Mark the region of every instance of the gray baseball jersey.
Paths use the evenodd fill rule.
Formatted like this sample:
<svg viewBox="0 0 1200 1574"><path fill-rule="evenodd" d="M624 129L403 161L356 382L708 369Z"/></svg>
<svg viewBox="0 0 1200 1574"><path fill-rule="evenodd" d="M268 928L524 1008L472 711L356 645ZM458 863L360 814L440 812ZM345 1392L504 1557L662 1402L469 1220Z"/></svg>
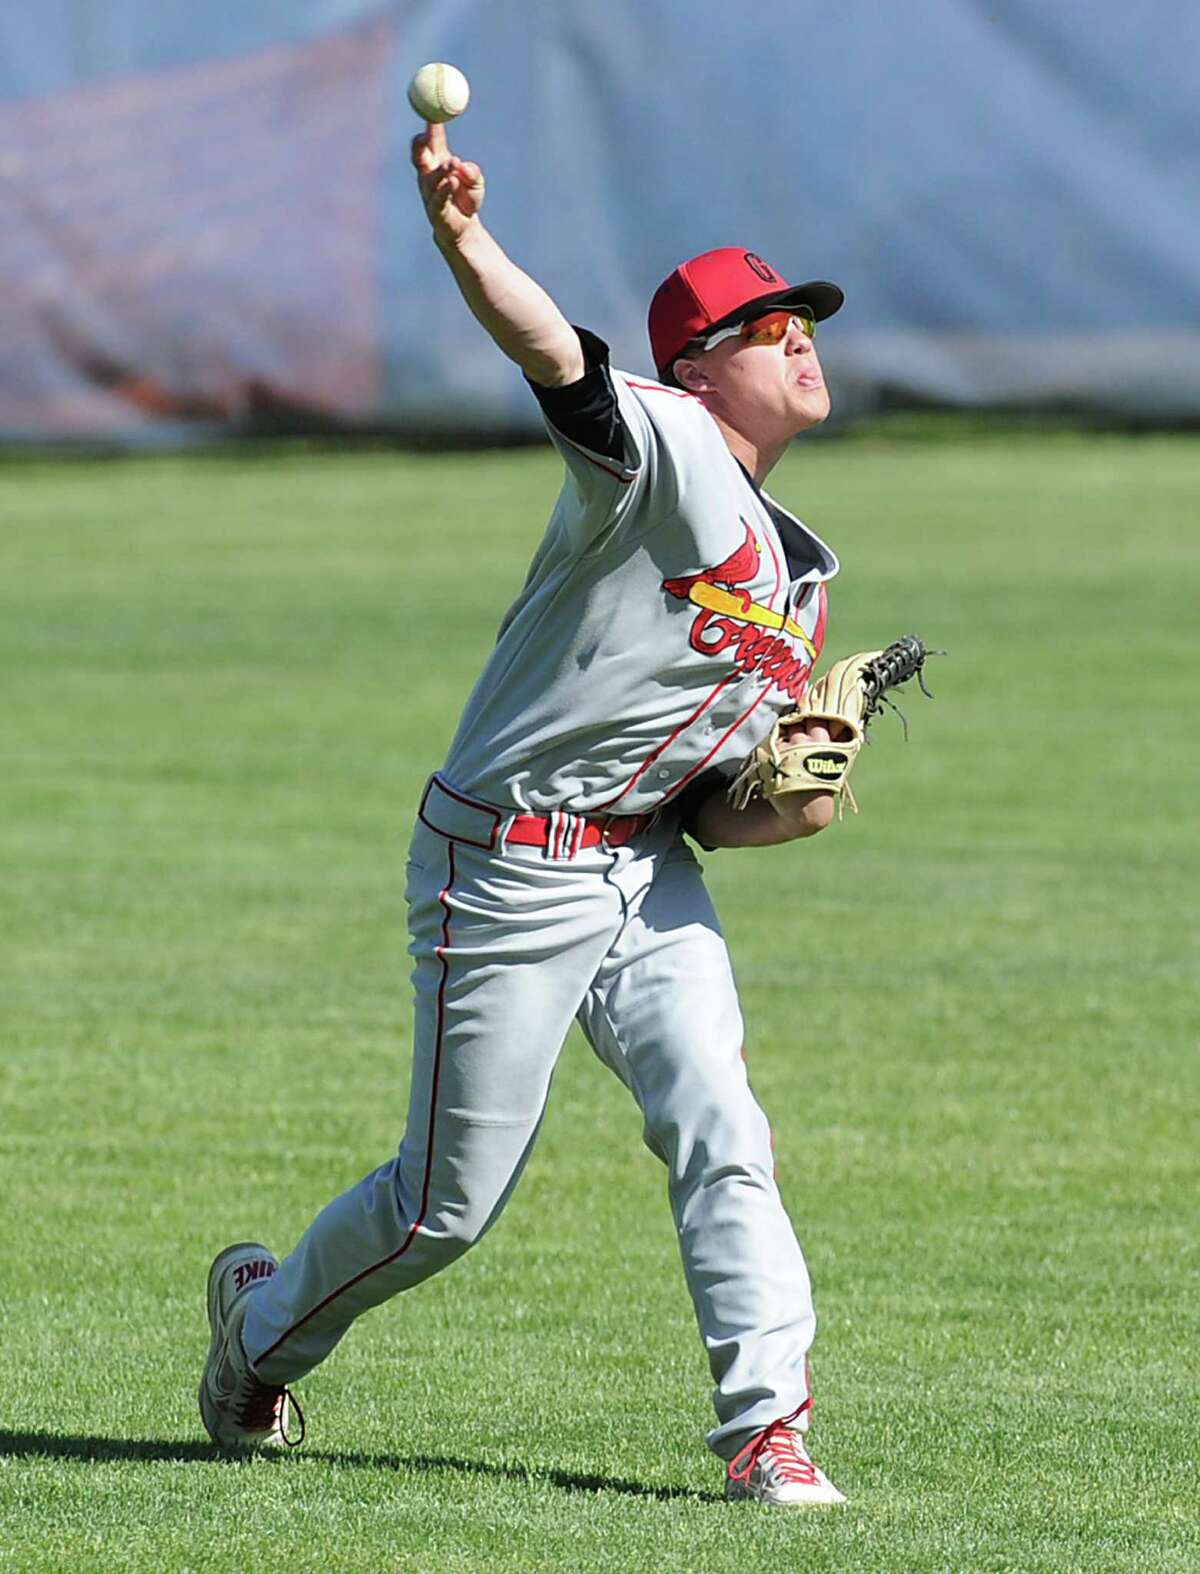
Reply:
<svg viewBox="0 0 1200 1574"><path fill-rule="evenodd" d="M361 1313L446 1267L490 1229L511 1194L534 1143L560 1046L573 1018L640 1106L646 1143L663 1162L689 1289L713 1376L717 1423L707 1440L727 1460L757 1431L782 1418L803 1429L809 1402L807 1355L815 1327L806 1266L775 1185L770 1130L746 1079L742 1021L728 955L700 870L669 806L700 773L733 766L799 698L824 633L825 587L837 560L814 534L752 486L701 403L675 390L614 372L619 457L583 447L551 426L569 473L551 522L441 769L426 787L412 841L407 892L415 1000L412 1091L399 1153L326 1207L275 1274L254 1288L241 1333L246 1354L265 1382L288 1383L320 1363Z"/></svg>
<svg viewBox="0 0 1200 1574"><path fill-rule="evenodd" d="M796 706L824 634L826 581L838 571L837 558L816 535L754 486L698 399L656 383L613 372L626 449L620 462L580 447L550 426L569 473L523 591L503 623L499 641L466 706L442 773L452 785L498 805L540 812L563 808L577 814L633 814L661 808L705 768L733 765L765 735L777 715Z"/></svg>

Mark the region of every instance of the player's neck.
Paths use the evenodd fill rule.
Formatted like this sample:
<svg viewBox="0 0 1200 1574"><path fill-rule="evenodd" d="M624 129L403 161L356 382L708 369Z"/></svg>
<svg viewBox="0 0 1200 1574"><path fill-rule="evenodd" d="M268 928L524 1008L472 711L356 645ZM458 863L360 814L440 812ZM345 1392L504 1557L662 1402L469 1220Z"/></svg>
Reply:
<svg viewBox="0 0 1200 1574"><path fill-rule="evenodd" d="M790 438L773 446L754 441L730 425L718 415L710 411L718 425L729 449L751 477L756 486L761 486L788 447Z"/></svg>

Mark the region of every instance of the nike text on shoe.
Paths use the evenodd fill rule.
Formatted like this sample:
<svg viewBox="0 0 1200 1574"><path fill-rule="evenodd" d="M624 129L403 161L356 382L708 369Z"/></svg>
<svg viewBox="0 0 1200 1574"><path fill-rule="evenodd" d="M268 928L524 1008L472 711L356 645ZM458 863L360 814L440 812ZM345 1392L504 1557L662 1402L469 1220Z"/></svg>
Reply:
<svg viewBox="0 0 1200 1574"><path fill-rule="evenodd" d="M212 1339L199 1390L201 1418L212 1440L226 1448L296 1446L304 1437L304 1417L288 1389L258 1380L244 1353L240 1332L251 1290L277 1271L278 1260L260 1243L242 1242L226 1248L214 1260L208 1277L207 1302ZM298 1425L297 1436L289 1437L286 1431L293 1411Z"/></svg>
<svg viewBox="0 0 1200 1574"><path fill-rule="evenodd" d="M726 1499L755 1499L775 1507L801 1507L844 1503L846 1499L810 1459L800 1435L778 1420L756 1435L727 1466Z"/></svg>

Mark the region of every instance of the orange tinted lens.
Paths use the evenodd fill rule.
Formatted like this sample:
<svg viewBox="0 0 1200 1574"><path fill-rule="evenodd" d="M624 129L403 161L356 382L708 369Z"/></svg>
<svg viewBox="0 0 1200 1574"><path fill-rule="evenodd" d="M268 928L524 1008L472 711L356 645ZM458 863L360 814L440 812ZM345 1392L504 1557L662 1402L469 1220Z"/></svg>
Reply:
<svg viewBox="0 0 1200 1574"><path fill-rule="evenodd" d="M747 345L762 345L779 343L788 331L793 313L779 310L748 321L741 326L741 337Z"/></svg>

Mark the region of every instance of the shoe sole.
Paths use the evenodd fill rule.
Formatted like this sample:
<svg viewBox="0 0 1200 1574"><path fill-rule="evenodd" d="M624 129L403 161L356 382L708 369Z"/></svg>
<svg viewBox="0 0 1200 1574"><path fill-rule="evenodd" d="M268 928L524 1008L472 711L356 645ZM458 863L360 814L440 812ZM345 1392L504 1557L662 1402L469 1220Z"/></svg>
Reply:
<svg viewBox="0 0 1200 1574"><path fill-rule="evenodd" d="M831 1489L838 1494L832 1497L817 1497L785 1503L777 1501L749 1489L727 1486L725 1496L727 1502L743 1502L758 1501L769 1509L780 1510L813 1509L835 1507L846 1503L846 1497L835 1488Z"/></svg>
<svg viewBox="0 0 1200 1574"><path fill-rule="evenodd" d="M218 1254L211 1264L208 1277L206 1295L207 1314L211 1332L209 1351L199 1386L199 1405L202 1422L212 1442L223 1449L263 1446L240 1442L230 1443L222 1441L214 1433L205 1410L206 1395L205 1377L216 1357L223 1339L223 1332L219 1326L218 1280L228 1260L235 1254L249 1250L273 1257L272 1253L261 1242L243 1241L231 1245Z"/></svg>

